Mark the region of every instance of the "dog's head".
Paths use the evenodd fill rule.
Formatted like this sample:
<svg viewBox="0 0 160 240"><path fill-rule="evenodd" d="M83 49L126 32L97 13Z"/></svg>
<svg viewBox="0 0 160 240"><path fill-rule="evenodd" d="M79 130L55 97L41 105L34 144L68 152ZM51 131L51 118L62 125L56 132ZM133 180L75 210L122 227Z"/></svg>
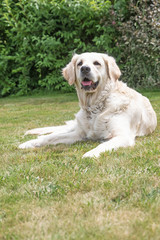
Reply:
<svg viewBox="0 0 160 240"><path fill-rule="evenodd" d="M115 81L119 78L121 74L120 70L115 61L113 57L108 56L107 54L95 53L85 53L78 55L74 55L71 61L63 70L63 74L64 78L68 81L70 85L74 84L79 88L80 88L87 93L92 93L96 91L100 85L102 86L104 82L109 81Z"/></svg>

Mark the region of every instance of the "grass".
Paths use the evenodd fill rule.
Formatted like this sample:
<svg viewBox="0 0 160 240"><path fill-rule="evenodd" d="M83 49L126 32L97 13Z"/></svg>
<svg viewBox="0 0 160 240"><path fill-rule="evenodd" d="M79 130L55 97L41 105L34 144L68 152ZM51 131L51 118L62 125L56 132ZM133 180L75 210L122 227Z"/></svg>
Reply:
<svg viewBox="0 0 160 240"><path fill-rule="evenodd" d="M98 142L89 142L77 143L70 146L62 145L44 147L33 150L21 150L16 147L21 143L33 137L29 136L23 136L26 130L37 127L57 125L63 124L65 120L73 119L74 115L79 109L77 98L74 94L56 94L44 96L5 98L0 100L0 239L10 240L11 239L21 240L26 239L32 240L51 239L56 240L67 239L122 240L160 240L160 146L159 142L160 138L160 96L159 92L145 92L144 94L150 99L158 117L158 125L156 131L150 136L137 138L135 147L123 149L109 153L105 153L98 159L82 159L83 154L98 145Z"/></svg>

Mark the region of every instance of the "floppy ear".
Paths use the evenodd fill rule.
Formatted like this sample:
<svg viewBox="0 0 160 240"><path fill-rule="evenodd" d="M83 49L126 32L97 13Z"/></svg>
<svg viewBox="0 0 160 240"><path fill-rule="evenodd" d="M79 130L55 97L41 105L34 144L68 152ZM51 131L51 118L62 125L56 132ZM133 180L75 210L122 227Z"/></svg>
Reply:
<svg viewBox="0 0 160 240"><path fill-rule="evenodd" d="M77 53L76 55L74 55L70 63L68 64L67 65L65 68L63 68L62 72L63 76L68 82L70 85L74 84L76 76L75 71L75 63L78 57Z"/></svg>
<svg viewBox="0 0 160 240"><path fill-rule="evenodd" d="M103 54L104 61L105 61L107 65L109 78L115 80L115 81L118 80L121 75L121 72L119 68L116 63L115 59L114 58L107 55L108 54Z"/></svg>

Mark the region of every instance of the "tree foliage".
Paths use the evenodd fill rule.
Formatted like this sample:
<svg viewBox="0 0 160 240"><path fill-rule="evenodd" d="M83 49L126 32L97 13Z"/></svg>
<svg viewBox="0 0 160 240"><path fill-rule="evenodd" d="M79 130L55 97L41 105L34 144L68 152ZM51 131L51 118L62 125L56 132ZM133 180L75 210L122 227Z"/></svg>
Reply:
<svg viewBox="0 0 160 240"><path fill-rule="evenodd" d="M158 53L159 49L158 38L158 11L159 5L156 0L151 1L143 0L138 3L133 1L121 0L114 1L82 0L3 0L0 4L0 96L5 96L11 94L25 95L36 89L59 90L70 91L74 90L63 79L61 75L61 70L71 58L74 52L79 53L87 51L107 52L115 57L120 65L125 79L132 86L142 85L147 82L157 84L158 74ZM153 22L151 17L155 17ZM137 69L139 65L141 69Z"/></svg>

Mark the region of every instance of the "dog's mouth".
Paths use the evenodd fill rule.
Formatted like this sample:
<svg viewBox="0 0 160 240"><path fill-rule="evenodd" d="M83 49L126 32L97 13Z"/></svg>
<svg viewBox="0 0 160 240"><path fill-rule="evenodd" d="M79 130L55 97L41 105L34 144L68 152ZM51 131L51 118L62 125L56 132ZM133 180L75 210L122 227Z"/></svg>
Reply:
<svg viewBox="0 0 160 240"><path fill-rule="evenodd" d="M91 91L96 89L99 83L99 81L95 82L95 83L91 80L87 78L84 78L82 82L81 83L82 88L81 86L81 88L87 91Z"/></svg>

